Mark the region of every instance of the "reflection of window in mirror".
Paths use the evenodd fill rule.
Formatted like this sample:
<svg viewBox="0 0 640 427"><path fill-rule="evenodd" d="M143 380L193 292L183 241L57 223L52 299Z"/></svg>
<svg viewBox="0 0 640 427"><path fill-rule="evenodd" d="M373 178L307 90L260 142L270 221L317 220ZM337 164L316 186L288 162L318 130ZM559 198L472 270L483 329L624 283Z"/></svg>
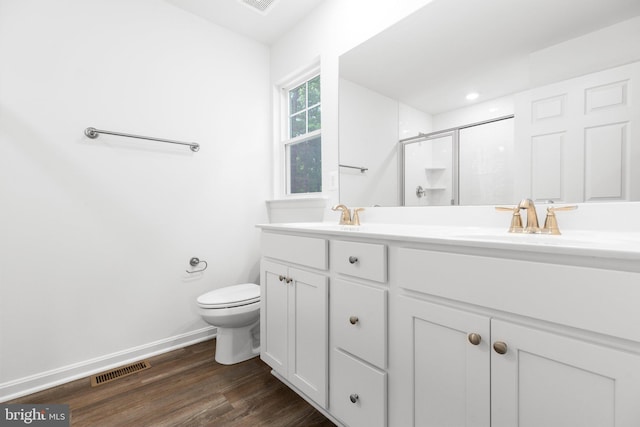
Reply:
<svg viewBox="0 0 640 427"><path fill-rule="evenodd" d="M291 195L309 193L317 193L322 191L321 135L321 97L320 76L316 71L292 82L282 88L286 113L283 121L284 135L282 143L285 155L286 194Z"/></svg>

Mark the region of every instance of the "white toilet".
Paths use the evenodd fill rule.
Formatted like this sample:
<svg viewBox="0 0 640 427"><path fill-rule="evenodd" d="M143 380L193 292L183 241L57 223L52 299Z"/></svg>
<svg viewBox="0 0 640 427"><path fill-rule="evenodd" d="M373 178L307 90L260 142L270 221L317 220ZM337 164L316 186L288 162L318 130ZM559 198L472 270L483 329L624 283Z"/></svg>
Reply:
<svg viewBox="0 0 640 427"><path fill-rule="evenodd" d="M197 297L198 311L206 322L217 327L217 338L215 360L219 363L227 365L238 363L259 355L260 349L260 330L259 319L260 297L260 287L255 284L247 283L217 289Z"/></svg>

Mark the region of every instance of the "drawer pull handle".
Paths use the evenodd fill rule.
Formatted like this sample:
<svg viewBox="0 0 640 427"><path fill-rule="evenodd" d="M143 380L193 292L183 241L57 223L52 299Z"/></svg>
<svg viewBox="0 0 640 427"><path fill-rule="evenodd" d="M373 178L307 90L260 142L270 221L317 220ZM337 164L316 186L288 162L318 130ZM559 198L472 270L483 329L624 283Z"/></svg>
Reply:
<svg viewBox="0 0 640 427"><path fill-rule="evenodd" d="M355 256L350 256L349 259L348 259L351 264L354 264L358 262L358 258Z"/></svg>
<svg viewBox="0 0 640 427"><path fill-rule="evenodd" d="M354 325L358 323L359 319L357 316L350 316L349 321L352 325Z"/></svg>
<svg viewBox="0 0 640 427"><path fill-rule="evenodd" d="M503 342L499 341L498 341L493 344L494 351L499 354L503 355L507 353L507 344Z"/></svg>
<svg viewBox="0 0 640 427"><path fill-rule="evenodd" d="M475 333L472 333L468 335L468 339L471 344L474 345L479 345L481 341L481 337L479 334Z"/></svg>
<svg viewBox="0 0 640 427"><path fill-rule="evenodd" d="M351 393L350 398L349 396L351 402L355 404L359 399L359 398L358 394L354 394L356 393L352 394Z"/></svg>

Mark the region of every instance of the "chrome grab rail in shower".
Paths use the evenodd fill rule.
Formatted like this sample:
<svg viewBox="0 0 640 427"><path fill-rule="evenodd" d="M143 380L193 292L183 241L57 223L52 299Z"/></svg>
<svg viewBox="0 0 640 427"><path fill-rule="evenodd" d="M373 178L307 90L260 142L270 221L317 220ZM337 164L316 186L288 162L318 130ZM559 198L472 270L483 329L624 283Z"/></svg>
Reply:
<svg viewBox="0 0 640 427"><path fill-rule="evenodd" d="M183 142L158 138L129 134L125 133L108 131L104 130L100 130L92 127L85 128L84 134L88 137L92 139L96 139L100 133L133 138L149 140L167 143L177 144L182 145L186 145L190 147L191 151L195 152L199 151L200 147L199 143Z"/></svg>

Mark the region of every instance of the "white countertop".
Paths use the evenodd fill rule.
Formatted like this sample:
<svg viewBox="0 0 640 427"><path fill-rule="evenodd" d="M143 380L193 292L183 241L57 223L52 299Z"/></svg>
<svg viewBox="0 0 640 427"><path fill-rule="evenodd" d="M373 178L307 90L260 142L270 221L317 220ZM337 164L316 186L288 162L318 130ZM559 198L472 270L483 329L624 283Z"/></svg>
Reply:
<svg viewBox="0 0 640 427"><path fill-rule="evenodd" d="M506 228L401 224L390 224L374 223L357 226L340 225L326 222L304 223L259 224L258 227L265 230L311 234L340 237L379 239L391 241L432 245L440 250L490 256L513 258L534 261L577 265L626 271L640 272L640 232L634 232L575 230L565 230L562 235L528 234L508 233Z"/></svg>

